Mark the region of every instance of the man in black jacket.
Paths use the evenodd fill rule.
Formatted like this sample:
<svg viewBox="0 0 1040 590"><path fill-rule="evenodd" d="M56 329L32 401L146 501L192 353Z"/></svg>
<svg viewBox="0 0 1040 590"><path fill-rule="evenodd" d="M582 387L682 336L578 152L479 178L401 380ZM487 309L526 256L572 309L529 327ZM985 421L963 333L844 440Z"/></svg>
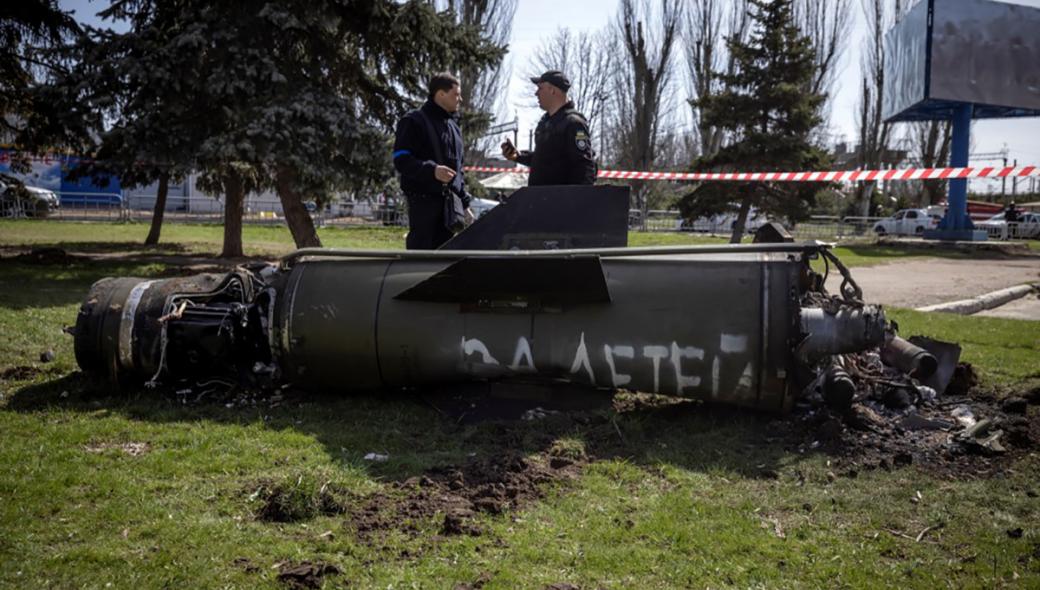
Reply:
<svg viewBox="0 0 1040 590"><path fill-rule="evenodd" d="M459 79L447 73L438 73L431 78L428 85L428 99L420 109L408 113L398 122L393 152L394 166L400 174L400 183L408 201L409 231L406 240L406 249L436 249L454 235L445 225L444 200L454 194L460 198L465 209L465 220L468 225L474 218L469 206L470 196L465 190L463 172L463 140L456 116L462 101Z"/></svg>
<svg viewBox="0 0 1040 590"><path fill-rule="evenodd" d="M571 83L562 72L553 70L531 80L537 87L536 95L539 105L546 113L538 123L535 134L535 152L517 150L508 139L502 146L503 157L530 167L529 186L546 185L595 184L597 169L587 121L583 115L576 111L573 103L566 97Z"/></svg>

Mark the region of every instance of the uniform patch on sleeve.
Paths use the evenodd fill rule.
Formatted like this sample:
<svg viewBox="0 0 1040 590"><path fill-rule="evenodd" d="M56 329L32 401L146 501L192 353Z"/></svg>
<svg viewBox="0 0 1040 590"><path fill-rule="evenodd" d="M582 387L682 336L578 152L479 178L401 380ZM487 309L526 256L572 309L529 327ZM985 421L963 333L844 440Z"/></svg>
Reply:
<svg viewBox="0 0 1040 590"><path fill-rule="evenodd" d="M578 130L575 134L575 145L579 151L583 151L587 150L590 146L590 142L588 134L583 130Z"/></svg>

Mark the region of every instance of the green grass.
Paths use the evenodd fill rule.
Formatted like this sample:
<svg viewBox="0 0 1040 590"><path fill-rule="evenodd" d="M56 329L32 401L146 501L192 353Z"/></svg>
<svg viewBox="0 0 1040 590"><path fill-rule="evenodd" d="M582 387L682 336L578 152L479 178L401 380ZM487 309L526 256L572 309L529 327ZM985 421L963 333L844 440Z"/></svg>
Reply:
<svg viewBox="0 0 1040 590"><path fill-rule="evenodd" d="M876 244L864 244L860 245L839 246L834 249L834 254L848 267L866 266L895 261L906 258L921 258L925 257L959 259L970 259L980 255L964 253L956 251L926 250L915 248L900 248L889 246L880 246Z"/></svg>
<svg viewBox="0 0 1040 590"><path fill-rule="evenodd" d="M222 226L197 224L166 224L163 229L161 242L157 247L147 249L141 245L149 229L146 224L95 222L64 222L21 220L0 220L0 244L12 246L53 246L73 250L118 252L123 251L187 254L216 255L221 250L223 235ZM405 227L326 227L318 230L323 246L333 248L388 249L404 249ZM250 256L281 256L291 252L295 249L287 227L247 225L243 229L243 243L246 254ZM634 246L709 244L726 243L723 238L691 234L630 232L629 245Z"/></svg>
<svg viewBox="0 0 1040 590"><path fill-rule="evenodd" d="M69 222L22 220L0 220L0 244L16 246L54 246L74 250L104 251L117 252L128 250L159 253L217 255L222 249L223 226L210 224L164 224L160 244L154 248L147 249L142 245L150 226L141 223ZM325 247L346 247L370 249L403 249L406 228L394 227L359 227L341 228L319 228L319 235ZM247 256L280 256L295 250L291 235L286 226L246 225L243 229L243 246Z"/></svg>
<svg viewBox="0 0 1040 590"><path fill-rule="evenodd" d="M208 224L166 224L163 229L161 244L147 249L141 245L149 229L147 224L103 222L67 222L20 220L0 220L0 246L53 246L75 251L216 256L222 248L223 226ZM364 227L327 227L317 230L325 248L403 249L406 228L368 226ZM973 255L955 251L930 250L862 244L836 247L834 253L849 267L877 264L909 257L939 257L959 259L975 257L986 258L986 254ZM275 258L290 253L295 249L287 228L283 226L246 225L243 229L243 245L247 256ZM728 244L728 238L701 234L667 232L629 232L629 245L633 247L646 246ZM1030 247L1037 249L1036 241L1030 241Z"/></svg>
<svg viewBox="0 0 1040 590"><path fill-rule="evenodd" d="M109 391L76 374L71 338L60 331L71 323L91 282L109 275L161 276L177 269L131 259L117 263L78 263L62 267L0 262L0 533L0 588L72 587L155 588L165 587L280 588L273 565L290 559L333 562L344 574L327 578L325 587L448 587L490 576L485 588L541 588L561 581L589 588L768 587L1037 587L1040 583L1040 502L1026 493L1039 491L1040 458L1024 455L1000 478L951 480L932 476L914 467L833 478L834 458L817 452L800 453L769 442L771 416L683 406L599 415L606 421L461 425L408 395L304 398L277 408L228 408L221 404L186 406L147 390ZM344 516L308 509L317 485L345 491L344 501L395 492L391 484L424 473L428 468L510 453L595 458L578 479L548 486L545 497L518 511L475 518L484 535L444 537L436 517L414 521L415 534L393 532L363 543ZM930 314L889 309L904 335L922 334L962 343L965 359L1003 388L1022 388L1040 378L1040 339L1033 322ZM51 226L0 222L0 244L135 242L145 230L139 226L60 224L68 237L40 231ZM273 483L300 488L290 500L313 517L288 524L257 519L257 493ZM387 247L400 241L399 229L333 230L327 241L350 247ZM219 248L219 227L167 226L171 236L186 232L185 251L212 252ZM246 228L258 252L287 252L289 239L272 228ZM145 453L133 457L118 448L126 443L147 443ZM363 461L365 452L388 453L385 464ZM39 353L53 348L56 361L41 364ZM1023 539L1008 538L1007 529L1024 528ZM928 527L935 527L917 543L914 538Z"/></svg>

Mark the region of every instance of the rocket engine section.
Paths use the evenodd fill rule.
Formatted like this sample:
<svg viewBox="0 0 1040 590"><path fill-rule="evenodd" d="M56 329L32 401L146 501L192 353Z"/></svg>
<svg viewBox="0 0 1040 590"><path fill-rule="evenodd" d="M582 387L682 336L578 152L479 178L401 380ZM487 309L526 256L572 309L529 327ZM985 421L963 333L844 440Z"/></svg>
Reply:
<svg viewBox="0 0 1040 590"><path fill-rule="evenodd" d="M539 251L392 251L300 250L276 267L239 268L230 273L164 280L104 279L93 286L76 324L76 355L83 371L111 379L133 382L185 379L267 379L307 389L344 392L479 380L543 378L710 400L775 411L788 409L801 389L798 370L827 356L880 346L889 332L881 309L863 305L848 273L841 297L824 295L808 260L824 255L837 262L824 243L788 243L674 248L616 248Z"/></svg>

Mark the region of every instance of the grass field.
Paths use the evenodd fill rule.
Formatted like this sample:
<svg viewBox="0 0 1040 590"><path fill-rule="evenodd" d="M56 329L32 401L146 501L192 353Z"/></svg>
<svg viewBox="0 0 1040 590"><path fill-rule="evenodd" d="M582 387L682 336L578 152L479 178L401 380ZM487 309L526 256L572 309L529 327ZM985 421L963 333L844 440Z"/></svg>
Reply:
<svg viewBox="0 0 1040 590"><path fill-rule="evenodd" d="M223 230L219 225L185 224L164 225L161 242L158 246L145 248L142 244L149 227L140 223L80 222L65 222L22 220L0 220L0 245L32 247L47 246L61 247L71 251L147 253L159 254L216 256L221 250ZM317 230L325 247L373 249L404 249L405 227L327 227ZM961 252L931 251L864 244L835 247L835 253L848 266L870 265L906 257L932 257L965 258L970 256ZM247 256L272 258L285 255L295 250L287 228L279 226L246 225L243 230L243 245ZM652 246L722 244L729 242L726 238L701 234L665 232L629 232L629 246ZM1031 247L1036 248L1036 241L1030 241Z"/></svg>
<svg viewBox="0 0 1040 590"><path fill-rule="evenodd" d="M995 476L940 475L916 465L849 473L840 458L820 451L789 449L771 442L775 417L687 405L629 411L601 407L576 420L459 423L412 395L292 397L280 406L227 406L221 402L187 404L145 389L118 392L95 385L76 372L71 339L60 330L71 323L91 282L110 275L160 276L167 265L128 258L45 267L0 260L0 588L281 588L278 565L306 561L332 564L341 572L324 578L325 588L451 588L461 583L488 588L542 588L558 582L585 588L1039 587L1040 583L1040 457L1020 454ZM436 467L520 455L537 464L561 453L590 457L571 476L551 479L540 488L544 494L519 508L473 516L479 535L445 535L442 514L406 514L396 526L365 535L348 515L374 498L408 499L417 484L407 483ZM987 392L1000 396L1040 386L1040 336L1035 323L891 311L905 334L922 334L962 343L965 359L981 370ZM0 245L55 245L109 253L129 250L148 229L141 226L0 222ZM160 253L219 252L220 228L170 225ZM329 247L401 248L401 229L324 230L321 237ZM292 250L285 229L247 227L246 248L253 255L279 255ZM286 489L300 516L286 523L259 518L266 491ZM632 244L690 243L686 236L632 236ZM337 497L338 510L321 510L314 500L324 488ZM887 259L866 249L856 264ZM384 463L363 460L370 451L390 456ZM42 364L39 354L53 349L56 360Z"/></svg>

